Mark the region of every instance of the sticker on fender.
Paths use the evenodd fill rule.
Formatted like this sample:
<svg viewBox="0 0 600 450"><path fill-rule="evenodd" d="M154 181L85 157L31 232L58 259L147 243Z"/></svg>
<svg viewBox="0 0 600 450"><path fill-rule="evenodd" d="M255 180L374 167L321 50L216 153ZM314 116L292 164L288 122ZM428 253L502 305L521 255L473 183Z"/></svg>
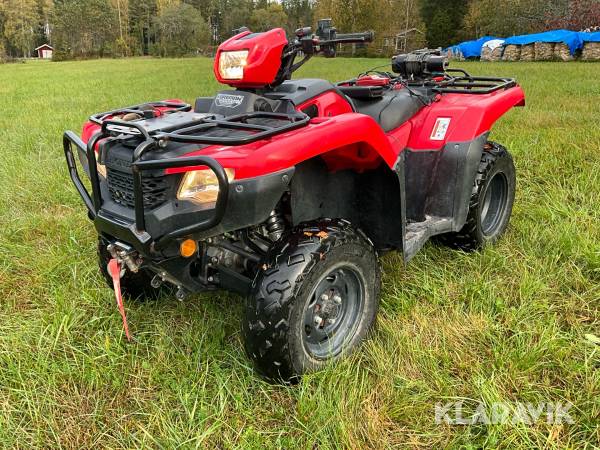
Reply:
<svg viewBox="0 0 600 450"><path fill-rule="evenodd" d="M450 118L438 118L436 121L429 140L436 141L440 141L444 140L448 130L451 120Z"/></svg>

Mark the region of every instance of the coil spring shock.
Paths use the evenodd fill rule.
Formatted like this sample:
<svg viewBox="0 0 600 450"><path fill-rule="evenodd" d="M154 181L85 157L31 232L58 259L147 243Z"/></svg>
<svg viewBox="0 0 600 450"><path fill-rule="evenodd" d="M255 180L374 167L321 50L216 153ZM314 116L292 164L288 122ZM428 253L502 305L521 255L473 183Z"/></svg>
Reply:
<svg viewBox="0 0 600 450"><path fill-rule="evenodd" d="M273 210L270 214L266 222L266 226L269 238L274 242L278 240L282 235L285 228L285 223L283 217L277 210Z"/></svg>

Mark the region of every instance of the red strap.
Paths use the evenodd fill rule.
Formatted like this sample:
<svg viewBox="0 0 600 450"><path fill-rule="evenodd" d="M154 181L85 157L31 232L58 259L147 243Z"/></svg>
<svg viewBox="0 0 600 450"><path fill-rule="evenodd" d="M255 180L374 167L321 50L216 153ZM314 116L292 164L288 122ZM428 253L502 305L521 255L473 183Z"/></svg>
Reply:
<svg viewBox="0 0 600 450"><path fill-rule="evenodd" d="M114 290L116 298L117 305L119 309L123 322L123 326L127 340L131 342L132 339L130 335L125 311L121 292L120 281L120 276L121 268L118 260L114 259L109 260L108 266L108 270L112 278Z"/></svg>

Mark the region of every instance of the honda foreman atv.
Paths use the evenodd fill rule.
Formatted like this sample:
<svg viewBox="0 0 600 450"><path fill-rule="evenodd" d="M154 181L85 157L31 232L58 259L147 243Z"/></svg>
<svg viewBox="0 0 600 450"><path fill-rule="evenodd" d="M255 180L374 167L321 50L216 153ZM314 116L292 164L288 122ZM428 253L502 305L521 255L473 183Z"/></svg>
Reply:
<svg viewBox="0 0 600 450"><path fill-rule="evenodd" d="M179 300L191 293L224 288L246 297L243 333L247 354L261 373L270 379L289 380L352 351L366 337L378 310L380 283L379 253L398 249L406 262L432 237L464 250L476 250L496 241L508 226L515 193L515 168L507 149L487 139L493 123L514 106L524 106L524 93L513 79L472 76L460 69L451 70L439 52L421 51L393 57L390 72L367 72L336 85L321 79L291 80L291 74L316 53L332 57L339 43L364 43L372 40L372 33L337 34L330 20L323 20L315 34L303 27L289 41L282 28L260 33L243 30L219 46L213 70L218 82L233 87L210 97L197 98L193 107L177 99L148 103L91 115L80 137L68 130L64 135L64 150L71 178L98 233L99 269L115 291L123 322L127 325L121 293L127 298L152 295L161 286L173 287ZM77 171L79 164L89 178L91 191L84 185Z"/></svg>

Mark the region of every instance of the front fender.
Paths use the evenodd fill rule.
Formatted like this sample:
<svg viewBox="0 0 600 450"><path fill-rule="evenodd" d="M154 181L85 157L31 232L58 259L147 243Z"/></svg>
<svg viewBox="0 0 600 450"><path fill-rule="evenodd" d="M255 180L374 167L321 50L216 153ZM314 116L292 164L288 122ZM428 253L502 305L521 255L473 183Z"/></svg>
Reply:
<svg viewBox="0 0 600 450"><path fill-rule="evenodd" d="M379 156L392 169L401 149L396 149L392 146L388 137L381 128L371 117L357 113L344 113L333 117L312 119L308 125L297 130L275 136L267 140L246 145L233 147L213 146L189 153L185 156L205 155L215 158L225 167L234 168L236 179L240 179L261 176L288 168L330 151L354 145L358 147L365 160L370 162L374 153ZM188 171L196 168L186 167L177 171Z"/></svg>

